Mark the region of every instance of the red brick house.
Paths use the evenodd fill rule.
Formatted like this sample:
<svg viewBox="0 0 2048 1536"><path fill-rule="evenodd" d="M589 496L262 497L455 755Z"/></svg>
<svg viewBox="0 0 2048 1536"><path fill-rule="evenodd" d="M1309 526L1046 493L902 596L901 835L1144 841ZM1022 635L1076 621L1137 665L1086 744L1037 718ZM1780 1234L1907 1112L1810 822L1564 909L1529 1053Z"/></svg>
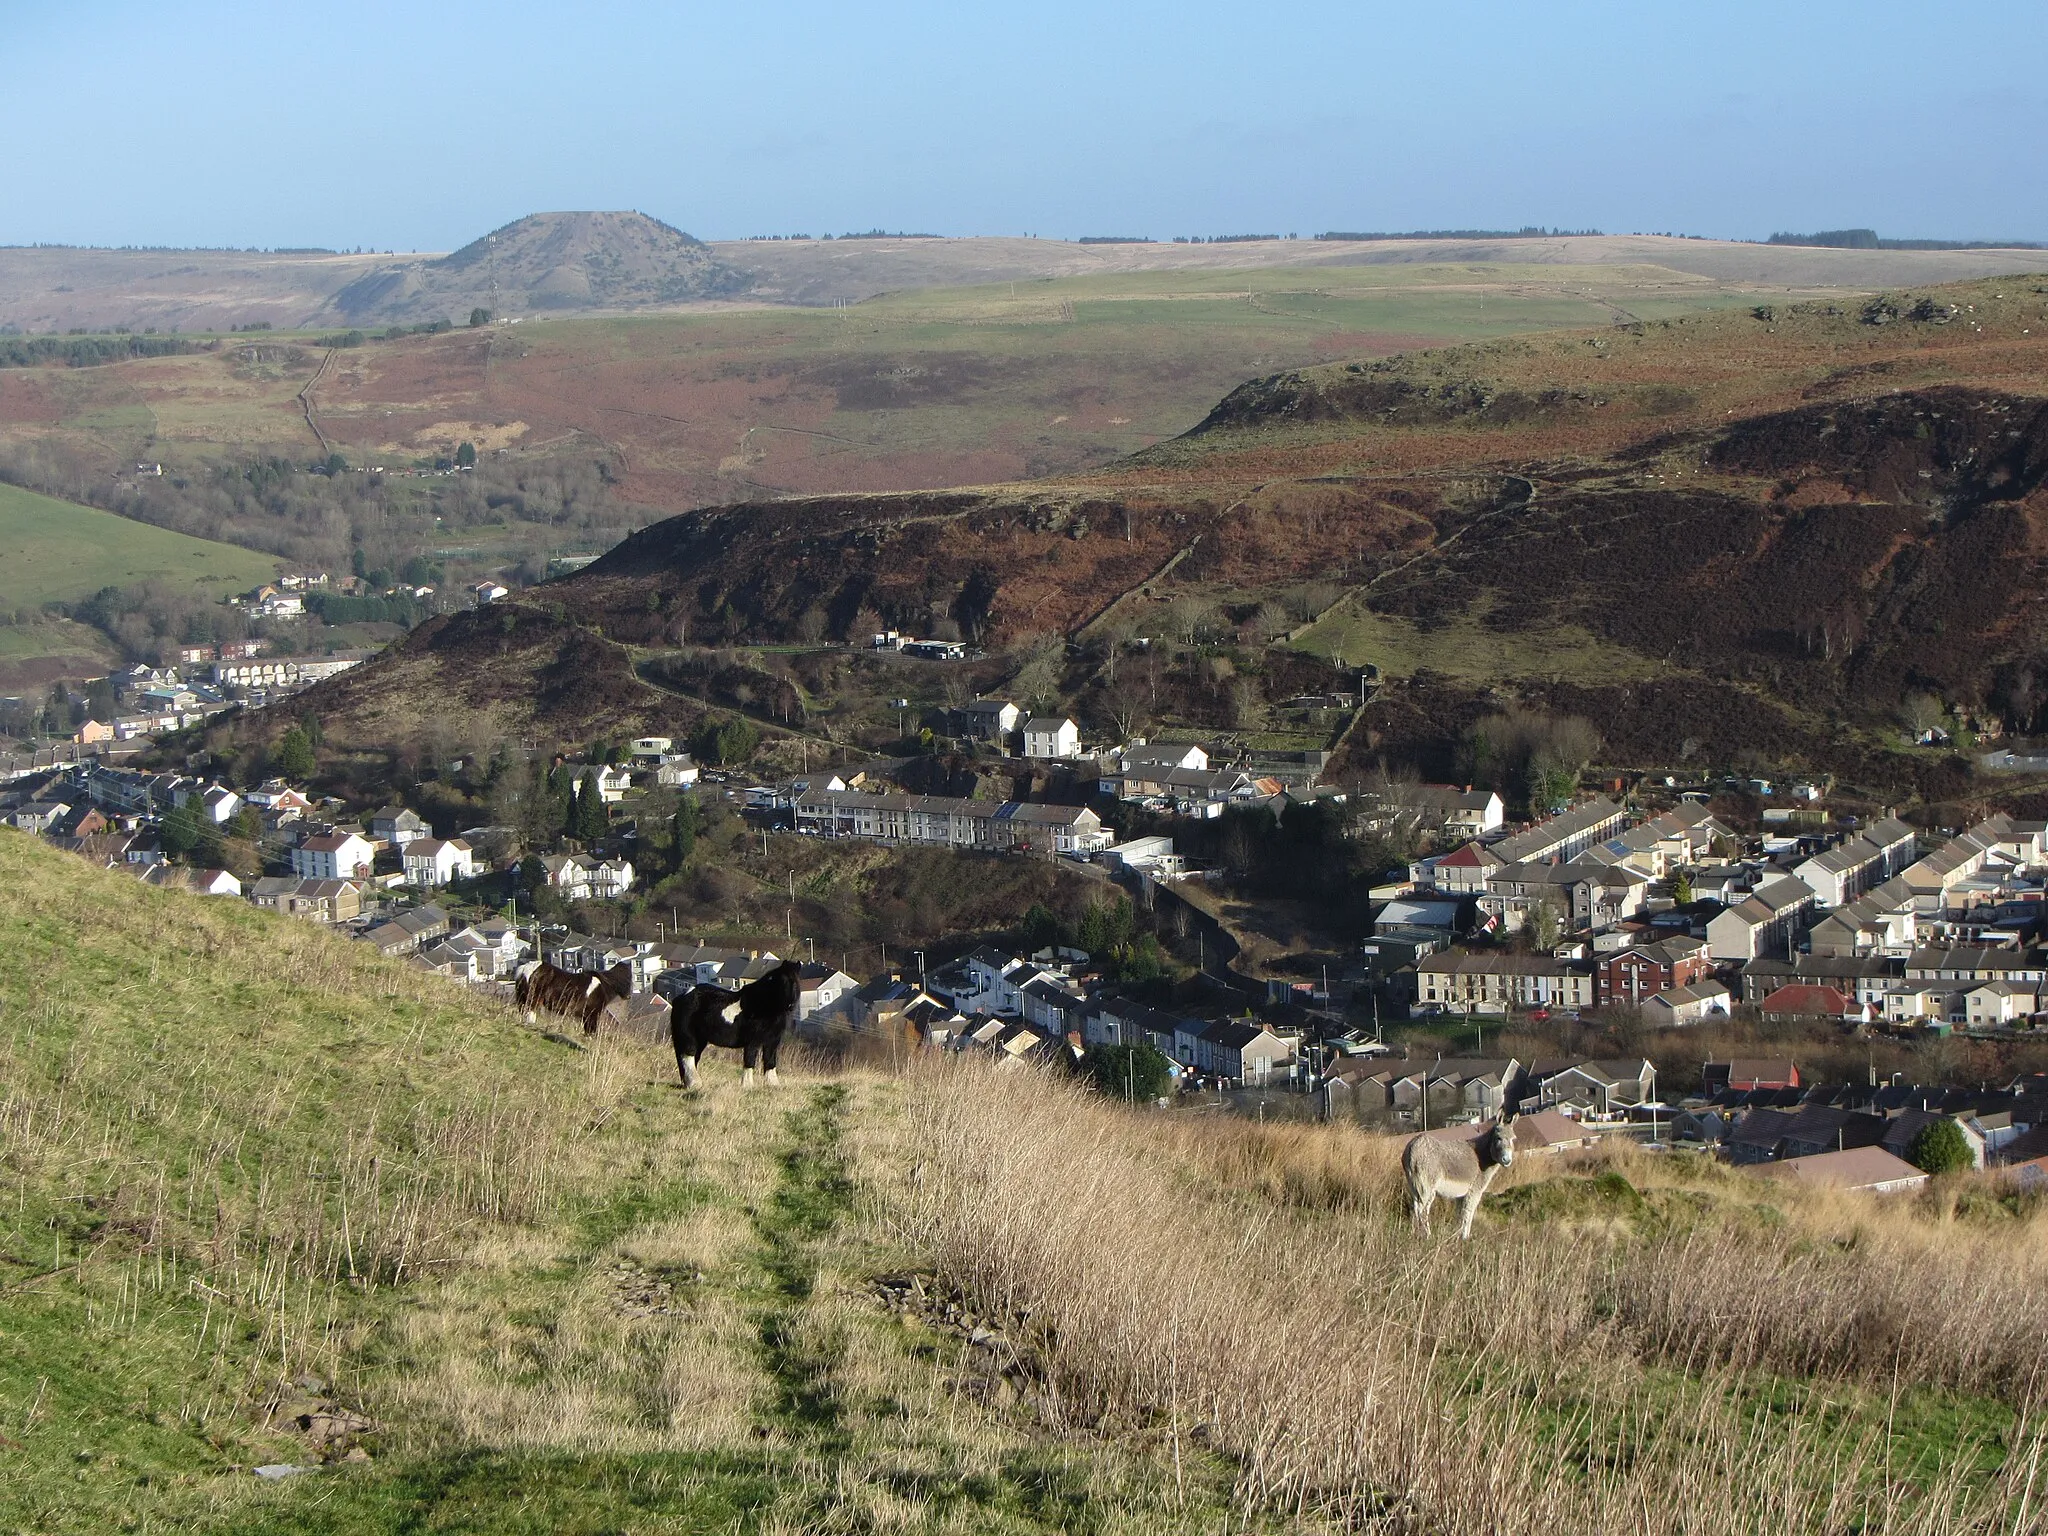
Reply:
<svg viewBox="0 0 2048 1536"><path fill-rule="evenodd" d="M1596 959L1596 1000L1601 1004L1638 1002L1648 996L1710 979L1712 964L1706 945L1701 940L1679 936L1614 952Z"/></svg>
<svg viewBox="0 0 2048 1536"><path fill-rule="evenodd" d="M1746 1091L1797 1088L1802 1085L1797 1066L1788 1059L1738 1059L1725 1062L1708 1062L1703 1065L1703 1089L1709 1096L1722 1091Z"/></svg>

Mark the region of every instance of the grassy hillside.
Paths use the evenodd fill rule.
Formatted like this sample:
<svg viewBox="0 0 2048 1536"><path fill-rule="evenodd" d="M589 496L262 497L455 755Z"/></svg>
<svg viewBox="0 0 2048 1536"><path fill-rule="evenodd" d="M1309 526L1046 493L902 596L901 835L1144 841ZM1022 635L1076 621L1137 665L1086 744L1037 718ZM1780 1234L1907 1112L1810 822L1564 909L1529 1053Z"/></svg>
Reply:
<svg viewBox="0 0 2048 1536"><path fill-rule="evenodd" d="M1104 1530L1163 1508L1167 1476L1149 1454L1072 1441L978 1401L957 1332L904 1325L874 1303L869 1277L903 1266L869 1201L894 1189L875 1138L902 1124L895 1084L810 1078L744 1098L721 1065L707 1094L684 1098L665 1051L611 1038L585 1052L522 1028L514 1015L306 926L267 919L236 903L170 898L0 832L0 876L15 893L0 921L0 1432L0 1527L55 1532L120 1529L326 1532L890 1529ZM295 1420L320 1413L372 1422L326 1447L335 1469L272 1484L250 1467L316 1463L321 1452ZM1197 1509L1228 1495L1205 1463L1190 1490Z"/></svg>
<svg viewBox="0 0 2048 1536"><path fill-rule="evenodd" d="M46 602L79 600L107 586L130 586L152 581L204 589L216 595L251 587L276 576L277 562L258 553L141 524L107 512L0 484L0 545L8 554L0 564L0 609L34 609Z"/></svg>
<svg viewBox="0 0 2048 1536"><path fill-rule="evenodd" d="M48 1532L715 1531L1640 1530L1642 1510L1692 1532L2035 1531L2048 1297L2037 1208L1966 1179L1919 1201L1827 1201L1725 1170L1613 1157L1589 1167L1521 1167L1470 1245L1411 1237L1395 1200L1395 1145L1345 1131L1133 1114L1046 1081L963 1066L896 1077L795 1068L785 1090L741 1095L726 1065L686 1098L658 1048L608 1036L583 1051L522 1027L513 1014L317 931L225 903L144 889L3 832L0 843L0 1267L0 1527ZM249 1469L283 1463L325 1469L271 1482Z"/></svg>

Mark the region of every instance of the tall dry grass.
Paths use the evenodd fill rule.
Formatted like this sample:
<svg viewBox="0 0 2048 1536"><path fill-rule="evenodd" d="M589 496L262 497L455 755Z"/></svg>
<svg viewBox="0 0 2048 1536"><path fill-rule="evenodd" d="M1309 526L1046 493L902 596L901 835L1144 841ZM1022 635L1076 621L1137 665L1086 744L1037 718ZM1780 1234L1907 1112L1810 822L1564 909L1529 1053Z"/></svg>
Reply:
<svg viewBox="0 0 2048 1536"><path fill-rule="evenodd" d="M1412 1238L1395 1198L1397 1146L1336 1128L1199 1124L1134 1115L1055 1083L948 1062L923 1066L911 1083L902 1143L878 1158L917 1168L913 1181L878 1173L899 1240L1046 1342L1063 1418L1158 1432L1171 1446L1217 1445L1239 1461L1243 1500L1384 1530L1980 1531L2037 1528L2041 1499L2027 1494L2042 1451L2031 1417L2048 1354L2048 1276L2035 1226L1986 1235L1923 1219L1907 1207L1828 1201L1773 1187L1747 1202L1736 1175L1707 1174L1675 1224L1652 1205L1627 1237L1614 1219L1488 1224L1473 1243ZM1756 1372L1841 1378L1845 1393L1936 1382L2003 1398L2022 1410L2002 1479L1978 1477L1971 1447L1903 1476L1880 1417L1858 1429L1758 1413Z"/></svg>

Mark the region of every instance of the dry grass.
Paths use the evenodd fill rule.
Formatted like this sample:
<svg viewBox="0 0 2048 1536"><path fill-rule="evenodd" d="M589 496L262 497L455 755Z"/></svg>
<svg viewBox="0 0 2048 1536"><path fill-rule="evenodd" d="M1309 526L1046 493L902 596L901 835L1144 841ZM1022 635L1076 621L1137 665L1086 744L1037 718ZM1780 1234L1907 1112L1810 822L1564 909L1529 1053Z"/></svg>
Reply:
<svg viewBox="0 0 2048 1536"><path fill-rule="evenodd" d="M1624 1530L1655 1524L1702 1531L2026 1529L2038 1520L2039 1500L2020 1497L2041 1454L2031 1416L2048 1351L2039 1230L1967 1233L1913 1208L1756 1190L1781 1216L1759 1219L1731 1173L1633 1195L1626 1222L1493 1222L1473 1244L1411 1239L1392 1195L1395 1146L1348 1130L1162 1125L1052 1086L955 1068L926 1071L912 1087L903 1149L925 1172L893 1214L905 1245L930 1254L988 1307L1023 1318L1048 1341L1066 1421L1149 1429L1180 1445L1218 1445L1237 1460L1242 1500L1386 1530ZM1902 1476L1883 1419L1834 1421L1829 1407L1789 1421L1756 1410L1759 1375L1816 1376L1810 1406L1940 1383L2005 1400L2015 1409L2001 1477L1982 1477L1971 1443Z"/></svg>

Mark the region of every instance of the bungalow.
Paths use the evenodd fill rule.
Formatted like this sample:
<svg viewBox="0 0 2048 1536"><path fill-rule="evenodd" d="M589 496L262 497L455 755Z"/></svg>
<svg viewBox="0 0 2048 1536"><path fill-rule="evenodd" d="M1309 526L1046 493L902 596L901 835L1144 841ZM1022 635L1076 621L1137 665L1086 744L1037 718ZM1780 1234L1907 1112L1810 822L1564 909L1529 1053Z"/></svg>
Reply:
<svg viewBox="0 0 2048 1536"><path fill-rule="evenodd" d="M1518 1155L1555 1155L1592 1146L1602 1139L1600 1133L1589 1130L1578 1122L1554 1110L1547 1109L1519 1115L1511 1122L1515 1150Z"/></svg>
<svg viewBox="0 0 2048 1536"><path fill-rule="evenodd" d="M656 770L656 782L659 786L669 788L682 788L694 785L700 780L700 768L685 754L664 757Z"/></svg>
<svg viewBox="0 0 2048 1536"><path fill-rule="evenodd" d="M1733 1059L1726 1062L1708 1062L1703 1065L1703 1089L1710 1096L1722 1092L1797 1088L1802 1084L1796 1064L1787 1059Z"/></svg>
<svg viewBox="0 0 2048 1536"><path fill-rule="evenodd" d="M1796 1111L1767 1107L1755 1107L1744 1113L1722 1140L1723 1153L1729 1162L1741 1165L1768 1162L1776 1158L1785 1135L1798 1119Z"/></svg>
<svg viewBox="0 0 2048 1536"><path fill-rule="evenodd" d="M1791 1121L1784 1126L1776 1152L1777 1157L1788 1158L1881 1143L1891 1122L1881 1115L1823 1103L1808 1103L1795 1108Z"/></svg>
<svg viewBox="0 0 2048 1536"><path fill-rule="evenodd" d="M1731 994L1719 982L1700 981L1645 996L1641 1008L1645 1021L1655 1027L1672 1027L1697 1024L1714 1015L1727 1015Z"/></svg>
<svg viewBox="0 0 2048 1536"><path fill-rule="evenodd" d="M503 600L510 595L510 589L495 581L488 580L475 584L470 590L475 605L480 607Z"/></svg>
<svg viewBox="0 0 2048 1536"><path fill-rule="evenodd" d="M1025 758L1055 760L1072 758L1079 753L1079 733L1077 724L1071 718L1034 716L1024 722L1022 729Z"/></svg>
<svg viewBox="0 0 2048 1536"><path fill-rule="evenodd" d="M1909 1159L1914 1142L1928 1126L1944 1120L1955 1126L1971 1153L1974 1166L1981 1169L1986 1165L1987 1137L1971 1115L1948 1115L1937 1110L1905 1109L1889 1117L1879 1144L1898 1158Z"/></svg>
<svg viewBox="0 0 2048 1536"><path fill-rule="evenodd" d="M1866 1005L1854 1001L1832 985L1796 982L1781 986L1764 998L1759 1006L1766 1023L1812 1023L1855 1024L1867 1022L1870 1013Z"/></svg>
<svg viewBox="0 0 2048 1536"><path fill-rule="evenodd" d="M1930 1176L1881 1147L1873 1145L1787 1159L1772 1166L1768 1172L1810 1186L1882 1194L1906 1192L1925 1186Z"/></svg>
<svg viewBox="0 0 2048 1536"><path fill-rule="evenodd" d="M455 879L470 879L475 873L471 845L460 839L440 839L428 837L414 840L405 846L402 855L406 882L415 888L428 889L440 887Z"/></svg>

